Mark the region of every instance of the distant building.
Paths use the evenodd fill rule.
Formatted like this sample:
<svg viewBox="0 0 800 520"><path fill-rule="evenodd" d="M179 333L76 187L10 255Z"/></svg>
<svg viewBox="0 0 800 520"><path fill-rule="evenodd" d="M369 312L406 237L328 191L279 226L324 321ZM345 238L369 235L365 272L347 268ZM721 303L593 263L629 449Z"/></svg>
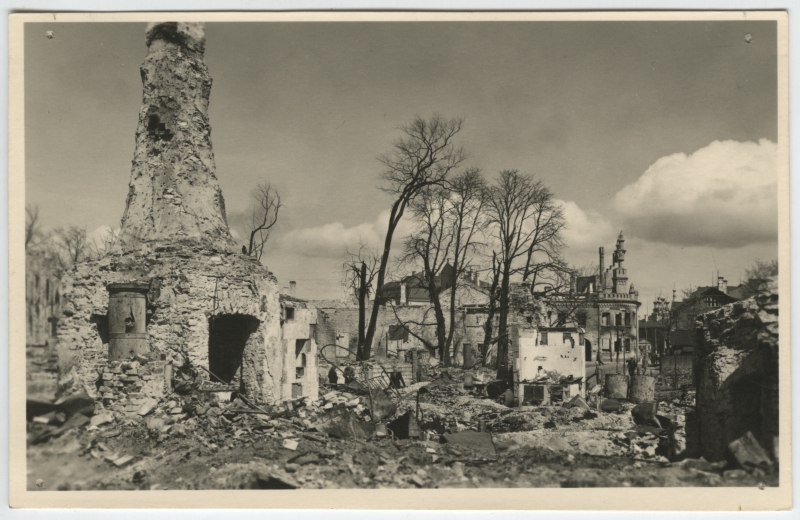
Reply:
<svg viewBox="0 0 800 520"><path fill-rule="evenodd" d="M317 325L318 311L307 302L286 294L280 294L281 318L281 338L283 345L281 352L283 353L281 381L282 385L281 394L284 399L296 399L304 397L317 397L319 388L318 371ZM294 281L290 290L294 294Z"/></svg>
<svg viewBox="0 0 800 520"><path fill-rule="evenodd" d="M689 354L693 352L696 342L694 331L694 321L697 316L736 301L743 299L747 287L743 284L736 286L729 286L727 279L718 275L717 286L702 286L695 289L681 301L675 301L676 291L673 290L672 302L660 296L653 302L654 306L651 315L639 322L639 335L650 342L659 354Z"/></svg>
<svg viewBox="0 0 800 520"><path fill-rule="evenodd" d="M26 345L52 346L56 338L58 319L61 314L61 285L60 274L52 258L43 251L37 251L27 250L26 258Z"/></svg>
<svg viewBox="0 0 800 520"><path fill-rule="evenodd" d="M612 264L606 269L604 247L599 248L598 274L589 276L574 278L570 283L569 292L541 293L548 306L547 314L543 322L544 327L565 326L573 326L579 330L579 344L583 347L584 361L591 361L606 352L606 358L614 358L618 353L621 357L636 350L639 341L638 332L638 309L641 305L638 299L638 293L632 283L628 285L628 275L624 263L626 253L624 236L620 231L612 259Z"/></svg>
<svg viewBox="0 0 800 520"><path fill-rule="evenodd" d="M424 306L431 305L430 292L423 272L411 272L413 273L397 281L386 283L383 288L383 295L387 302L391 302L395 305ZM440 273L433 278L438 296L455 284L455 269L447 262L442 268ZM468 282L480 288L487 288L490 284L479 280L477 271L469 270L462 275L463 281Z"/></svg>

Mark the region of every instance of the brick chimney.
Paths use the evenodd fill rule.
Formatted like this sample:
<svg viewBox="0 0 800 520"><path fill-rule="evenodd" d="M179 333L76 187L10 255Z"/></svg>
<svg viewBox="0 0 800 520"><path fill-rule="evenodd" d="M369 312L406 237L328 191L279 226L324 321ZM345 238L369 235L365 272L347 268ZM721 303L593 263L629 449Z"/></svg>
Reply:
<svg viewBox="0 0 800 520"><path fill-rule="evenodd" d="M289 284L289 292L290 296L295 297L296 295L296 281L290 281Z"/></svg>
<svg viewBox="0 0 800 520"><path fill-rule="evenodd" d="M407 304L407 291L406 282L405 284L404 282L400 284L400 300L399 305L403 305Z"/></svg>
<svg viewBox="0 0 800 520"><path fill-rule="evenodd" d="M722 277L723 276L718 276L718 283L717 288L722 292L726 294L727 294L727 280Z"/></svg>
<svg viewBox="0 0 800 520"><path fill-rule="evenodd" d="M599 283L598 292L602 292L605 287L605 279L604 256L604 247L599 247L599 278L600 276Z"/></svg>

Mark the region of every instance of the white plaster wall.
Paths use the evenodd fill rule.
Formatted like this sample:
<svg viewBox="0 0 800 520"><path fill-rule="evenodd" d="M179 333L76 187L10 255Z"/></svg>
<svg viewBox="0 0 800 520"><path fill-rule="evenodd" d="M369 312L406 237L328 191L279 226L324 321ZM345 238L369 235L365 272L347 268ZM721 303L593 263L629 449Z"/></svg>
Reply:
<svg viewBox="0 0 800 520"><path fill-rule="evenodd" d="M585 363L583 357L583 347L578 344L578 335L575 331L571 334L575 340L574 346L569 342L563 342L563 332L548 331L548 345L538 344L539 332L534 330L519 330L519 381L535 379L540 365L545 371L557 372L565 376L571 375L575 378L585 377Z"/></svg>

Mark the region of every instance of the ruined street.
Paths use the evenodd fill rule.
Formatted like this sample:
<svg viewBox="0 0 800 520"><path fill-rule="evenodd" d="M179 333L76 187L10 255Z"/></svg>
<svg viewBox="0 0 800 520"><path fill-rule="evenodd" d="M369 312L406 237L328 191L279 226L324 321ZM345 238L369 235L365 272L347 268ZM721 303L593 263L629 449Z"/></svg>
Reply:
<svg viewBox="0 0 800 520"><path fill-rule="evenodd" d="M12 314L12 324L25 322L25 344L13 345L13 356L26 352L26 479L28 491L390 488L781 487L790 435L781 430L780 387L778 263L774 246L776 144L757 132L741 143L722 133L670 145L665 136L686 134L683 126L648 138L659 145L630 163L606 164L587 143L566 145L576 133L599 139L628 127L661 129L661 112L633 125L614 120L591 132L575 132L567 119L579 97L569 97L548 123L537 100L534 112L497 115L497 99L527 105L512 89L549 96L602 79L593 72L581 82L571 73L543 89L531 79L548 77L532 67L525 81L491 75L465 100L430 107L425 99L453 97L415 73L453 68L453 77L473 77L462 43L490 56L476 73L498 66L515 78L533 59L495 59L522 44L520 57L538 55L538 28L510 38L509 23L476 35L452 24L463 43L443 42L431 23L391 41L365 24L284 24L249 25L205 23L155 20L96 36L93 28L57 27L65 42L98 37L99 72L114 69L113 83L86 79L75 91L98 84L130 95L101 105L127 107L119 122L83 120L77 128L101 128L109 141L40 170L47 173L30 186L53 186L25 206L25 318ZM367 97L366 82L411 70L400 95L420 89L412 103L391 108ZM64 54L53 32L41 30L38 59L74 59L85 51ZM44 89L63 80L52 71L76 68L58 63L28 82ZM63 99L55 91L46 99L26 102L49 114L37 129L84 115L50 117L47 99ZM708 29L693 36L711 52L732 45ZM594 117L640 111L606 107L610 93L579 106L604 107ZM619 136L601 146L607 155L634 156ZM577 56L595 52L579 23L568 40L583 42ZM341 61L348 79L310 74ZM60 157L44 139L30 158ZM120 163L82 164L100 150ZM49 193L88 192L92 199L51 198ZM353 95L352 113L338 113L341 97ZM596 66L605 71L615 47L606 47ZM429 42L401 60L403 44ZM440 48L449 50L426 66L421 57ZM567 55L552 48L548 62L568 63ZM274 50L291 41L309 42L309 48ZM485 129L493 124L516 129L513 136ZM133 156L114 147L132 140ZM70 172L89 172L59 187ZM483 93L483 84L501 86L495 93ZM552 164L535 154L552 150ZM606 34L618 46L620 29ZM127 189L119 175L130 167ZM688 86L669 95L682 100Z"/></svg>

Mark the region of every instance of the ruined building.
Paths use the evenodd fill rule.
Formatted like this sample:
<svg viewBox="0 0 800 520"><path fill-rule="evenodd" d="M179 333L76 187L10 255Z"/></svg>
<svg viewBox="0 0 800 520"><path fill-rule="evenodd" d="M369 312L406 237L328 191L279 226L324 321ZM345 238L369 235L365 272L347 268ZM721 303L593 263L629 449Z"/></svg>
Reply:
<svg viewBox="0 0 800 520"><path fill-rule="evenodd" d="M624 234L620 231L612 258L612 263L607 269L605 265L605 251L603 247L599 248L598 275L573 278L568 294L555 294L546 298L549 310L543 324L552 328L557 333L559 327L573 326L579 329L580 341L585 361L591 361L600 355L607 359L635 353L638 343L638 309L641 304L638 300L639 294L632 283L628 285L628 273L624 264L626 251Z"/></svg>
<svg viewBox="0 0 800 520"><path fill-rule="evenodd" d="M223 197L217 180L207 112L212 81L204 61L205 38L202 23L151 23L146 32L147 55L141 67L143 90L129 190L121 226L119 249L97 260L79 264L64 277L62 293L63 316L58 325L58 349L61 393L83 391L107 404L134 410L143 398L162 395L172 373L197 372L196 380L205 388L242 391L257 403L292 398L296 345L287 350L281 325L281 306L275 277L256 259L238 252L227 226ZM302 359L306 366L317 362L311 345L305 346ZM291 334L297 340L310 337L297 330Z"/></svg>

